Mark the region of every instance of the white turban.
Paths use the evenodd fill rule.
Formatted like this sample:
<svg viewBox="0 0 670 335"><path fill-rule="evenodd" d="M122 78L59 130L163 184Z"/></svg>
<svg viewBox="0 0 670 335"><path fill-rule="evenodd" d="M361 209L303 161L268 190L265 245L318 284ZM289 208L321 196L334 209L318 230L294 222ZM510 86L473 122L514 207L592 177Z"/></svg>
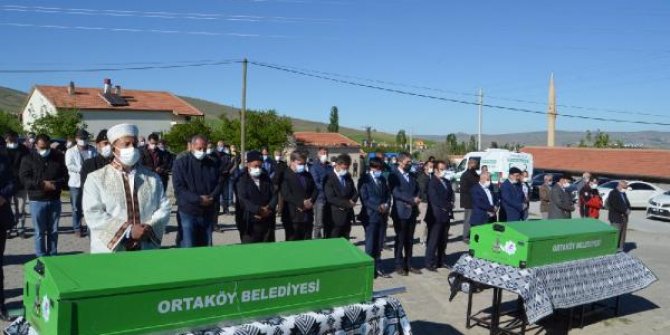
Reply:
<svg viewBox="0 0 670 335"><path fill-rule="evenodd" d="M122 137L128 136L137 137L139 132L136 125L128 124L118 124L108 129L107 135L109 142L113 144L116 140Z"/></svg>

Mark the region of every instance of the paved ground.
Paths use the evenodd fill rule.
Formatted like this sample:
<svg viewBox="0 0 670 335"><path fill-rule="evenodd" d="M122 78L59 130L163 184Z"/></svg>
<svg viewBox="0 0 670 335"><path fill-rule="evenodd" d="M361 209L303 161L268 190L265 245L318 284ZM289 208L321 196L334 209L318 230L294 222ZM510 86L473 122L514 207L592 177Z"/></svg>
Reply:
<svg viewBox="0 0 670 335"><path fill-rule="evenodd" d="M572 334L670 334L670 312L666 309L670 304L670 264L667 260L670 253L670 222L645 220L643 211L635 211L632 216L628 238L630 251L648 265L660 279L648 289L623 297L621 317L614 318L606 314L596 315L587 319L587 326L581 330L573 330ZM390 279L380 279L375 282L375 289L403 286L407 288L407 292L398 296L401 300L412 322L415 334L483 334L488 333L481 329L465 329L464 318L466 307L466 295L460 293L452 302L448 302L449 288L446 279L449 273L447 269L440 269L439 273L428 273L403 277L395 276ZM7 300L10 308L20 307L23 279L22 264L33 258L33 239L14 238L8 241L5 256L5 283ZM454 263L467 248L460 240L462 214L457 212L456 221L452 226L450 242L447 251L450 263ZM63 254L88 252L88 239L82 239L70 234L61 234L59 244L59 252ZM216 245L239 243L239 237L231 216L220 216L220 223L228 230L223 233L215 233L214 240ZM565 333L563 319L554 317L543 323L548 328L541 331L548 334ZM415 251L417 265L422 265L424 249L417 240L425 225L417 227ZM489 291L475 296L475 310L484 308L491 298ZM61 221L62 230L66 231L71 225L69 205L64 204L64 216ZM353 229L353 243L362 247L363 231L359 225ZM166 236L163 242L163 246L173 246L176 234L172 232ZM392 251L385 250L383 256L390 271L392 268ZM531 215L537 214L537 202L531 208ZM176 223L173 216L170 225L171 230L176 229ZM511 301L516 298L505 294L505 300ZM283 231L278 231L278 239L283 240ZM389 236L393 235L392 229L389 229Z"/></svg>

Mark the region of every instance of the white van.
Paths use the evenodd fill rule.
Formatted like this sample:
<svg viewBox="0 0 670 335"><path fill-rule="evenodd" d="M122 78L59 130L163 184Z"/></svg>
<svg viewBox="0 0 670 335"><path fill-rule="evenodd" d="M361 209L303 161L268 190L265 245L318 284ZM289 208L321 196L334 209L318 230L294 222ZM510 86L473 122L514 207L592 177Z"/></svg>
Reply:
<svg viewBox="0 0 670 335"><path fill-rule="evenodd" d="M527 153L518 153L503 149L488 149L483 152L471 152L466 154L463 159L458 165L452 179L452 184L456 190L460 182L460 178L462 174L467 168L467 163L469 159L474 159L477 163L477 172L481 173L481 166L486 165L491 175L491 182L494 184L504 181L508 176L509 168L516 167L523 171L528 171L530 180L532 180L533 168L533 158L531 154Z"/></svg>

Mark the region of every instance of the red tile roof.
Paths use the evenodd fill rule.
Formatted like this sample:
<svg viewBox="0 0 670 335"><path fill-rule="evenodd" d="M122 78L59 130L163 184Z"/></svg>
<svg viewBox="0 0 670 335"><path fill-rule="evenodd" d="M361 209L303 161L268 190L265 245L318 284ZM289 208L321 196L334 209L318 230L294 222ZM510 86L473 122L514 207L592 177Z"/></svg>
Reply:
<svg viewBox="0 0 670 335"><path fill-rule="evenodd" d="M578 173L588 171L594 174L601 174L632 178L670 180L670 150L651 149L647 150L639 149L608 149L586 148L552 147L525 147L520 151L533 154L535 168Z"/></svg>
<svg viewBox="0 0 670 335"><path fill-rule="evenodd" d="M204 116L204 113L199 110L180 98L168 92L160 91L153 91L133 90L123 89L120 95L128 101L128 106L112 106L105 100L101 97L101 88L94 88L76 87L75 91L75 95L68 94L68 86L56 86L38 85L34 87L58 108L71 108L75 107L82 110L118 110L122 111L126 110L139 111L169 111L176 115L187 116Z"/></svg>
<svg viewBox="0 0 670 335"><path fill-rule="evenodd" d="M308 132L295 132L293 135L297 143L307 145L317 146L334 147L360 147L360 144L345 136L341 134L337 133Z"/></svg>

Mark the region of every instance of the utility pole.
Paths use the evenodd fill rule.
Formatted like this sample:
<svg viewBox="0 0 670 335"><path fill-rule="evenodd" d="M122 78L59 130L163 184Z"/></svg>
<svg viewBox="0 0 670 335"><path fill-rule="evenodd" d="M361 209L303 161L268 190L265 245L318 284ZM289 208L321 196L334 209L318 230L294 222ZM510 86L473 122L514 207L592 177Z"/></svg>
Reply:
<svg viewBox="0 0 670 335"><path fill-rule="evenodd" d="M482 151L482 117L483 97L483 91L480 87L478 97L478 151Z"/></svg>
<svg viewBox="0 0 670 335"><path fill-rule="evenodd" d="M242 86L241 109L240 121L241 129L241 141L240 146L241 160L243 163L246 158L245 135L246 131L245 127L246 109L246 99L247 77L247 72L248 60L245 58L242 62Z"/></svg>
<svg viewBox="0 0 670 335"><path fill-rule="evenodd" d="M547 119L548 117L547 140L547 147L555 147L555 139L556 119L557 115L556 104L556 95L554 83L554 75L552 71L550 78L549 89Z"/></svg>

